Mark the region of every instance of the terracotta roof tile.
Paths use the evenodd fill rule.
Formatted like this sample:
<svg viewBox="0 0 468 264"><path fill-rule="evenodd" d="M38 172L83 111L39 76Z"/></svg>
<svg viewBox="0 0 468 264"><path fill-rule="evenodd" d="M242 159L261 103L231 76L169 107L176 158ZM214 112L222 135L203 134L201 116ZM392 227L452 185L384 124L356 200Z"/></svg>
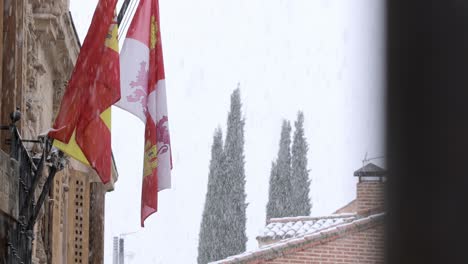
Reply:
<svg viewBox="0 0 468 264"><path fill-rule="evenodd" d="M351 214L347 213L345 214L339 214L322 217L299 217L277 218L271 219L265 228L261 232L257 239L260 240L278 240L306 235L307 234L312 233L337 225L352 221L357 218L356 214Z"/></svg>

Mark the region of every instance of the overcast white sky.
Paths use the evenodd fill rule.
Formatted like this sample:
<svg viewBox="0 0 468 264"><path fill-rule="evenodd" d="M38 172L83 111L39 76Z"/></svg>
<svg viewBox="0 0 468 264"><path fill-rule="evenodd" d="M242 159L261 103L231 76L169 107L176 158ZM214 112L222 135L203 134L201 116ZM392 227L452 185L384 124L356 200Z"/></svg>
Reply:
<svg viewBox="0 0 468 264"><path fill-rule="evenodd" d="M384 122L383 73L383 0L240 0L236 1L214 0L160 0L162 39L165 65L170 129L173 154L173 189L161 192L159 198L159 212L149 218L144 229L139 226L144 126L137 118L117 108L113 109L113 149L120 177L113 192L107 194L106 205L105 264L112 264L112 236L135 231L139 232L126 237L127 263L196 263L199 228L206 192L210 151L214 129L220 125L225 133L230 94L240 82L245 120L245 143L247 214L248 249L256 248L256 236L264 224L271 162L277 156L282 118L295 120L297 111L303 109L305 117L305 131L309 146L309 163L311 182L312 215L326 215L355 198L356 182L352 173L361 166L365 152L370 158L383 155ZM71 9L80 38L83 40L92 17L97 0L71 0Z"/></svg>

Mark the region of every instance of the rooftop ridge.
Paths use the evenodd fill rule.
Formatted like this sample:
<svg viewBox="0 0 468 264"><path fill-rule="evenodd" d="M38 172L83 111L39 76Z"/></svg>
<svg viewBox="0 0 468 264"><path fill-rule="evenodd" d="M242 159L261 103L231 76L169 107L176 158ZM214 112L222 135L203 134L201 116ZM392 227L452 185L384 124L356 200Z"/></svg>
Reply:
<svg viewBox="0 0 468 264"><path fill-rule="evenodd" d="M324 219L328 219L339 218L355 216L358 214L356 213L342 213L338 214L334 214L322 216L300 216L290 217L276 218L272 218L267 221L267 224L274 223L284 223L291 222L304 221L308 221Z"/></svg>
<svg viewBox="0 0 468 264"><path fill-rule="evenodd" d="M300 237L296 237L282 240L277 243L236 255L227 257L228 258L209 263L211 264L244 263L250 260L257 259L262 259L273 258L283 254L282 250L290 250L294 248L300 248L309 243L319 244L324 242L321 240L334 240L356 230L360 229L378 222L384 219L386 213L378 213L367 217L357 218L352 221L348 222L309 234Z"/></svg>

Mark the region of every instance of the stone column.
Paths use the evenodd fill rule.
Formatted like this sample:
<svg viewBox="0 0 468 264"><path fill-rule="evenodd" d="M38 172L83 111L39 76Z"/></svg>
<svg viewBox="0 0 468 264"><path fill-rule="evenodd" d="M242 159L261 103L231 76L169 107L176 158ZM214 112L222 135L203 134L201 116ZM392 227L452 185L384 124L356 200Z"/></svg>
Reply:
<svg viewBox="0 0 468 264"><path fill-rule="evenodd" d="M48 253L51 254L51 263L61 263L63 259L62 252L63 252L62 247L65 242L63 239L63 207L64 203L62 198L64 195L65 188L61 187L65 184L63 182L64 176L63 171L59 171L55 177L54 182L51 189L52 207L50 219L51 228L50 232L51 238L51 252Z"/></svg>
<svg viewBox="0 0 468 264"><path fill-rule="evenodd" d="M0 0L0 93L3 93L2 79L3 63L2 64L3 58L3 34L4 30L3 26L4 10L4 0ZM1 108L0 110L0 117L1 115Z"/></svg>
<svg viewBox="0 0 468 264"><path fill-rule="evenodd" d="M0 95L0 124L10 124L9 114L17 107L24 111L23 92L23 84L25 77L26 58L24 50L25 50L26 31L25 12L26 14L25 0L16 0L12 1L2 1L3 5L3 31L5 35L3 38L3 52L4 50L2 73L2 89ZM0 133L0 147L8 152L8 148L4 143L7 133Z"/></svg>
<svg viewBox="0 0 468 264"><path fill-rule="evenodd" d="M104 257L104 226L105 218L104 220L105 210L105 195L106 191L103 184L100 182L91 182L90 185L90 197L89 220L89 253L89 263L94 263L98 264L103 263Z"/></svg>
<svg viewBox="0 0 468 264"><path fill-rule="evenodd" d="M69 183L68 202L68 235L67 239L68 251L67 249L68 259L67 263L80 263L87 264L89 257L89 219L89 179L88 175L82 172L70 169Z"/></svg>

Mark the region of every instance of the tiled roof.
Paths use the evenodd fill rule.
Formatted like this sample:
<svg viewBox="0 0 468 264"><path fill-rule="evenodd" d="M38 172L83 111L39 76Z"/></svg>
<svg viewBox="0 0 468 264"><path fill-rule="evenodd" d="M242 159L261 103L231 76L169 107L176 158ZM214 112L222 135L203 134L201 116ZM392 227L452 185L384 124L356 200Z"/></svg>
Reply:
<svg viewBox="0 0 468 264"><path fill-rule="evenodd" d="M228 257L228 258L214 262L210 264L223 264L244 263L248 263L255 260L264 259L270 259L283 254L282 252L293 250L296 248L300 248L305 245L316 244L320 244L326 241L336 239L352 232L357 232L363 229L382 222L385 216L385 213L380 213L361 218L356 217L351 221L339 224L297 237L282 240L278 242L265 247L242 253L238 255Z"/></svg>
<svg viewBox="0 0 468 264"><path fill-rule="evenodd" d="M297 237L312 233L334 226L354 220L356 218L356 214L345 213L347 214L339 214L322 217L298 217L276 218L272 218L257 238L259 240L279 240L288 238Z"/></svg>
<svg viewBox="0 0 468 264"><path fill-rule="evenodd" d="M353 212L357 212L357 200L355 199L346 205L335 211L333 214L349 213Z"/></svg>

